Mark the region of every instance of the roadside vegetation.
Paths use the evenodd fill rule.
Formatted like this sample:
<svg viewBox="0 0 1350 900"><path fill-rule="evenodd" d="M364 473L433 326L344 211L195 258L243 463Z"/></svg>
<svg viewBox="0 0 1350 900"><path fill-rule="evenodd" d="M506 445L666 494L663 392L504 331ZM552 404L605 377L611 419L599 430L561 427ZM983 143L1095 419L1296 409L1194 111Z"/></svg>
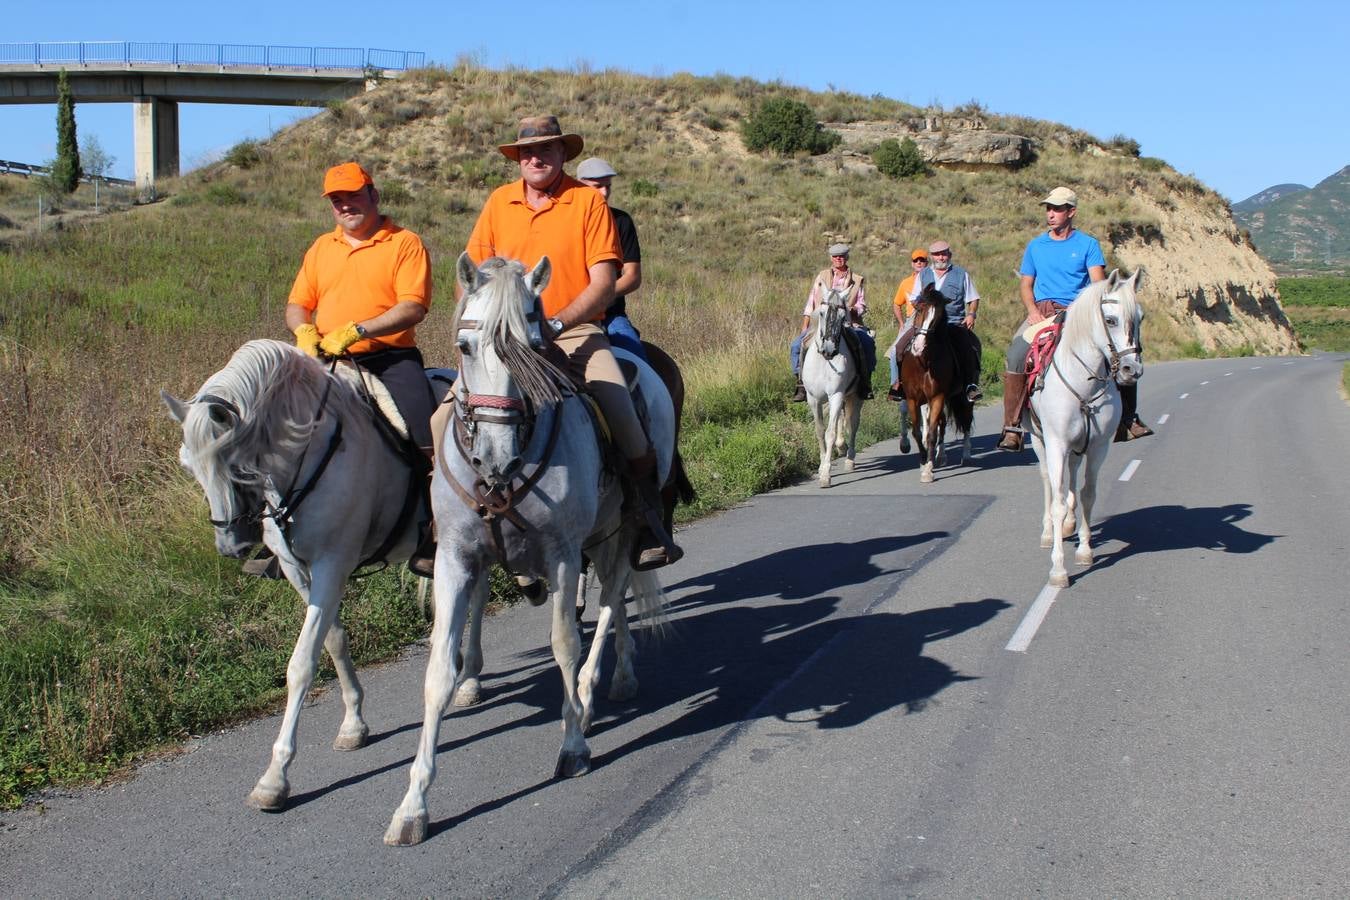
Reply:
<svg viewBox="0 0 1350 900"><path fill-rule="evenodd" d="M1301 342L1310 349L1318 349L1330 352L1350 352L1350 277L1338 276L1310 276L1294 278L1280 278L1278 285L1284 310Z"/></svg>
<svg viewBox="0 0 1350 900"><path fill-rule="evenodd" d="M869 318L882 350L896 334L890 299L908 269L908 248L949 240L981 289L986 389L996 388L1004 337L1021 317L1014 273L1025 240L1040 224L1034 201L1060 182L1096 185L1078 218L1097 234L1149 226L1130 194L1205 190L1156 160L1082 154L1088 135L1028 119L992 122L1045 141L1036 163L1014 172L972 174L939 170L906 180L826 171L809 152L750 153L741 140L745 119L775 97L807 106L815 122L906 117L920 111L887 98L807 91L727 76L651 78L619 72L498 72L465 63L422 71L324 111L265 142L242 142L220 163L159 187L166 200L110 215L71 215L87 207L88 185L69 196L66 213L41 231L8 213L35 208L33 187L0 178L0 248L0 809L48 783L103 776L137 755L263 709L284 693L284 668L302 615L290 586L243 578L236 562L216 557L200 492L176 465L178 433L158 402L161 387L186 397L246 339L287 337L281 311L302 252L333 221L318 189L324 167L355 157L372 170L391 216L422 234L433 253L436 302L418 337L430 365L449 365L453 264L490 189L516 176L497 151L523 113L551 111L619 170L613 202L635 216L643 242L644 287L628 306L641 331L681 361L689 385L682 446L700 499L684 519L721 509L814 471L814 439L805 406L791 404L787 355L811 276L829 263L824 249L835 239L852 241L854 266L868 277ZM342 610L359 662L387 658L424 632L409 578L389 571L352 584ZM867 403L860 441L896 436L895 405ZM1148 319L1144 337L1152 355L1182 356L1187 338ZM887 374L883 357L873 384L883 397Z"/></svg>

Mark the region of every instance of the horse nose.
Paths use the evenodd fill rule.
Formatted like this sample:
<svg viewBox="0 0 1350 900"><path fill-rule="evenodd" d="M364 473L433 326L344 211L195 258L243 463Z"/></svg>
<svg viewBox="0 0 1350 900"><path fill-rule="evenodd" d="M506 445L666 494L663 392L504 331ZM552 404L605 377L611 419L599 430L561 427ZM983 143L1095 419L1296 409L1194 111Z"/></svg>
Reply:
<svg viewBox="0 0 1350 900"><path fill-rule="evenodd" d="M507 464L502 474L503 478L509 479L519 472L523 467L523 459L518 456L514 456Z"/></svg>

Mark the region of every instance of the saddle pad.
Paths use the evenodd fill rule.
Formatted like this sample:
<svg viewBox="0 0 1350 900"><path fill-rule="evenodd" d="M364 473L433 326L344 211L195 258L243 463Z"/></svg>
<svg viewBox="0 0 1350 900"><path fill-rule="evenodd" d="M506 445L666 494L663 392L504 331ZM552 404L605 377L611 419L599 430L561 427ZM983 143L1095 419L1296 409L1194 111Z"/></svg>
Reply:
<svg viewBox="0 0 1350 900"><path fill-rule="evenodd" d="M1034 345L1037 337L1044 330L1053 326L1056 320L1054 317L1048 317L1033 325L1028 326L1022 333L1023 339L1030 345Z"/></svg>
<svg viewBox="0 0 1350 900"><path fill-rule="evenodd" d="M357 366L343 359L335 368L335 372L359 392L364 389L373 400L378 411L403 440L409 440L410 436L407 426L389 390L380 379L368 371Z"/></svg>

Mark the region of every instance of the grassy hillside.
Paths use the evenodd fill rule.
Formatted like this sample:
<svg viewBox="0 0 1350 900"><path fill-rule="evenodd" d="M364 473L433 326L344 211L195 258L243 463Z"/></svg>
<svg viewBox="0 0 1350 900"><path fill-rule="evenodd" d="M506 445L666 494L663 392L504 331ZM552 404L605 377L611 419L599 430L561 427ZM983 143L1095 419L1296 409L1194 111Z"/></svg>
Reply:
<svg viewBox="0 0 1350 900"><path fill-rule="evenodd" d="M785 94L810 103L822 121L901 118L917 110L885 98L822 94L728 77L655 79L615 72L497 72L461 66L424 71L339 105L267 142L236 146L225 162L163 186L167 202L69 222L54 232L0 231L0 807L50 780L98 774L141 750L253 711L277 696L299 612L289 587L243 580L236 563L215 557L201 497L176 467L177 432L158 404L159 388L187 396L247 338L285 336L281 308L303 250L332 220L318 187L325 166L355 157L373 171L391 214L423 235L434 255L437 302L419 337L431 365L451 363L448 331L453 263L490 188L516 176L494 145L510 138L520 115L551 110L621 171L613 201L635 215L644 248L644 287L628 307L639 327L683 363L689 387L684 447L701 500L694 514L721 507L809 472L814 441L804 408L786 403L790 385L786 356L810 277L827 263L825 246L839 237L853 241L855 266L869 277L872 322L884 347L896 331L888 306L912 247L944 237L977 280L988 377L998 369L1005 336L1020 317L1014 270L1026 241L1043 223L1037 200L1058 183L1076 185L1083 199L1079 224L1099 237L1149 235L1158 229L1154 207L1180 197L1222 216L1223 200L1157 160L1089 153L1091 136L1048 123L990 117L991 125L1040 140L1038 160L1016 172L945 173L907 182L836 170L816 159L749 156L736 135L738 124L762 97ZM423 627L402 579L392 572L353 585L343 611L361 660L389 654ZM1145 325L1150 356L1175 355L1189 344L1161 315ZM894 436L894 406L868 403L864 438Z"/></svg>

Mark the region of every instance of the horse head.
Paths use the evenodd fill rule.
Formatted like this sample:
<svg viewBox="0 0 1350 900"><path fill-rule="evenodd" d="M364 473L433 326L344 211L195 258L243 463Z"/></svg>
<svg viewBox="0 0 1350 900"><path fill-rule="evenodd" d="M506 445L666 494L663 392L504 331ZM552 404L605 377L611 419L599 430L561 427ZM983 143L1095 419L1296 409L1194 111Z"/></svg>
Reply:
<svg viewBox="0 0 1350 900"><path fill-rule="evenodd" d="M552 407L561 401L564 376L535 351L542 343L539 327L543 316L540 297L550 278L551 264L545 255L528 275L523 263L494 256L476 268L468 254L462 253L457 264L457 278L463 293L457 310L454 331L460 358L459 378L455 387L457 425L454 436L474 470L491 489L505 487L523 466L522 454L532 435L537 412Z"/></svg>
<svg viewBox="0 0 1350 900"><path fill-rule="evenodd" d="M1094 341L1109 366L1111 377L1121 384L1134 384L1143 373L1140 333L1143 311L1136 301L1137 290L1142 286L1143 272L1141 267L1128 277L1121 276L1118 270L1112 270L1099 292L1098 313L1093 319Z"/></svg>
<svg viewBox="0 0 1350 900"><path fill-rule="evenodd" d="M239 559L261 541L260 513L262 506L262 490L256 483L237 477L224 451L241 419L240 409L232 400L203 392L185 402L162 390L161 397L171 416L183 428L183 440L179 452L179 463L192 474L207 497L217 550L221 555Z"/></svg>
<svg viewBox="0 0 1350 900"><path fill-rule="evenodd" d="M934 286L928 285L914 302L914 313L915 337L912 347L912 354L917 357L922 357L928 345L928 336L932 333L941 334L947 323L946 306L946 299Z"/></svg>
<svg viewBox="0 0 1350 900"><path fill-rule="evenodd" d="M832 288L815 310L816 322L816 332L815 336L816 348L823 358L831 359L838 353L841 345L843 328L848 318L848 310L845 304L846 292Z"/></svg>

